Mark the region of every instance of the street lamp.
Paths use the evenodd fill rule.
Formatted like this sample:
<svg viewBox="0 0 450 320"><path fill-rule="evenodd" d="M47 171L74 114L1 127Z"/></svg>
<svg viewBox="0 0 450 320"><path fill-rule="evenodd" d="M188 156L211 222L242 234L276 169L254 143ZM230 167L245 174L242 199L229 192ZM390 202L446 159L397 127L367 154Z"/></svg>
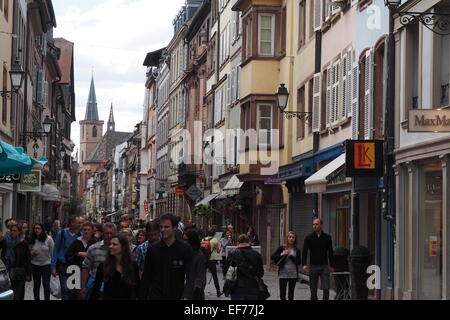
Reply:
<svg viewBox="0 0 450 320"><path fill-rule="evenodd" d="M47 115L42 124L43 128L43 131L39 131L39 129L36 129L31 132L24 132L23 135L24 142L27 137L28 137L33 139L34 141L33 150L34 148L34 156L36 159L37 155L37 151L39 148L39 144L38 146L37 141L38 139L42 140L43 138L48 136L52 130L53 122L49 117L48 115Z"/></svg>
<svg viewBox="0 0 450 320"><path fill-rule="evenodd" d="M278 91L276 94L277 98L277 102L279 107L282 112L284 112L285 108L287 107L287 103L289 98L289 93L283 82L278 89Z"/></svg>
<svg viewBox="0 0 450 320"><path fill-rule="evenodd" d="M278 92L274 95L276 95L277 103L281 113L284 114L286 119L291 119L295 117L301 120L304 120L308 121L311 117L312 113L310 112L285 111L288 101L289 97L289 93L283 82L278 89Z"/></svg>
<svg viewBox="0 0 450 320"><path fill-rule="evenodd" d="M65 156L66 154L66 151L63 145L61 145L60 154L62 160Z"/></svg>
<svg viewBox="0 0 450 320"><path fill-rule="evenodd" d="M48 114L43 122L43 125L44 133L48 135L51 131L52 125L52 121L49 117Z"/></svg>
<svg viewBox="0 0 450 320"><path fill-rule="evenodd" d="M9 71L10 75L11 84L12 90L10 91L4 90L0 91L0 95L3 97L10 97L12 93L18 93L18 92L22 85L25 73L20 65L17 60L11 67L11 70Z"/></svg>

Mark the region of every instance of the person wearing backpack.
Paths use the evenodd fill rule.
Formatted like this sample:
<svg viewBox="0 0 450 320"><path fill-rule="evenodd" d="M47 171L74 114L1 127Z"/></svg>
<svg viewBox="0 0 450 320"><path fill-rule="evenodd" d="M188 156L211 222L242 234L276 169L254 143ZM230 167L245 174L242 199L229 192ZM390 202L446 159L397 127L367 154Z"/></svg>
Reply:
<svg viewBox="0 0 450 320"><path fill-rule="evenodd" d="M67 287L67 279L68 277L66 271L67 268L65 255L68 249L71 245L81 234L79 230L80 228L80 221L78 217L74 216L70 216L68 220L68 228L63 229L57 234L53 251L51 263L51 272L53 277L59 276L60 283L61 287L61 300L71 300L71 292Z"/></svg>
<svg viewBox="0 0 450 320"><path fill-rule="evenodd" d="M236 282L233 286L230 293L231 297L231 300L259 300L259 286L257 278L262 279L264 272L263 263L261 254L251 248L250 240L247 234L241 234L238 239L238 246L233 252L229 254L225 268L225 273L227 273L230 267L237 267L237 273Z"/></svg>
<svg viewBox="0 0 450 320"><path fill-rule="evenodd" d="M217 297L219 297L224 293L220 289L219 281L217 274L216 261L214 256L212 253L215 251L220 254L220 250L219 241L215 237L215 229L208 229L208 237L203 238L201 245L207 253L207 269L211 272L214 282L215 287L217 292Z"/></svg>

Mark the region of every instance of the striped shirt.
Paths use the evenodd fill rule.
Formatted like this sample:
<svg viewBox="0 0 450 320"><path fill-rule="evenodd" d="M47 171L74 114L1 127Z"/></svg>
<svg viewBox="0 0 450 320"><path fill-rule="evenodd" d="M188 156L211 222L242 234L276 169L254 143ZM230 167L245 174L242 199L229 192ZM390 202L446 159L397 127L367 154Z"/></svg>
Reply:
<svg viewBox="0 0 450 320"><path fill-rule="evenodd" d="M104 241L100 241L94 244L88 249L87 254L83 262L82 267L89 270L92 277L96 276L97 269L100 263L104 262L108 253L108 246L104 245Z"/></svg>

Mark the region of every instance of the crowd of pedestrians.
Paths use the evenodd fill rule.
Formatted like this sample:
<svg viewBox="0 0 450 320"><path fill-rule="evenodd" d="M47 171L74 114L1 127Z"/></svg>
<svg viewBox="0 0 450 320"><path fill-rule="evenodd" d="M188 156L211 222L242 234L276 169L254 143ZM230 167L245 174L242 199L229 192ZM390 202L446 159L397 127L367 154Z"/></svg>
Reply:
<svg viewBox="0 0 450 320"><path fill-rule="evenodd" d="M61 229L59 220L46 219L44 223L35 223L30 230L27 221L17 222L11 219L5 221L6 233L0 235L1 258L8 269L15 300L24 300L26 281L33 281L34 300L39 300L42 285L45 300L49 300L51 294L50 283L52 277L59 277L61 300L204 300L207 272L211 273L218 298L224 294L234 300L257 300L269 295L263 281L264 272L262 255L252 247L260 245L258 237L251 225L246 233L236 236L231 225L217 238L215 228L210 228L205 235L192 224L183 225L176 216L167 214L154 221L136 224L125 214L119 223L87 221L84 217L71 216ZM297 236L293 231L287 234L286 242L273 253L271 262L279 267L280 300L286 300L286 290L290 301L294 299L294 291L301 269L310 276L311 299L317 299L318 281L320 277L324 292L324 300L329 298L329 276L333 266L333 254L331 237L322 231L322 221L316 218L313 223L314 232L305 238L302 253L299 248ZM68 285L68 266L77 266L81 271L80 288L74 289ZM224 284L222 289L217 272L217 260L221 262ZM310 263L306 265L308 254Z"/></svg>

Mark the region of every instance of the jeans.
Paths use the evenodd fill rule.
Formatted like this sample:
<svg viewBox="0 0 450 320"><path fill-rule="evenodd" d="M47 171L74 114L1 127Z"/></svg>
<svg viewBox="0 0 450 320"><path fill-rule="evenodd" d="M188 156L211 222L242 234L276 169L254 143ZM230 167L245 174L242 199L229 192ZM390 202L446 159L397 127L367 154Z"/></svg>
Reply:
<svg viewBox="0 0 450 320"><path fill-rule="evenodd" d="M280 294L280 299L282 300L286 300L286 290L288 285L289 285L288 298L290 300L294 300L294 292L297 280L298 279L293 278L293 279L284 278L280 278L279 280Z"/></svg>
<svg viewBox="0 0 450 320"><path fill-rule="evenodd" d="M14 294L14 300L18 300L23 301L25 296L25 279L21 280L11 280L11 290L13 290Z"/></svg>
<svg viewBox="0 0 450 320"><path fill-rule="evenodd" d="M70 300L71 298L69 289L67 287L67 281L68 277L66 272L67 268L62 263L58 261L56 265L56 270L59 276L61 288L61 300Z"/></svg>
<svg viewBox="0 0 450 320"><path fill-rule="evenodd" d="M42 283L44 290L44 300L50 300L50 284L51 270L51 266L49 265L40 266L34 265L32 264L33 287L34 299L37 301L41 300L40 299L40 293L41 281L42 279Z"/></svg>
<svg viewBox="0 0 450 320"><path fill-rule="evenodd" d="M218 279L217 272L216 261L214 260L208 260L207 263L207 269L211 272L216 290L218 292L220 292L220 287Z"/></svg>
<svg viewBox="0 0 450 320"><path fill-rule="evenodd" d="M318 300L317 294L319 277L320 277L323 290L323 300L329 300L330 279L330 275L329 266L325 265L319 266L311 265L309 268L310 286L311 296L311 300Z"/></svg>
<svg viewBox="0 0 450 320"><path fill-rule="evenodd" d="M250 288L236 287L230 295L231 296L231 300L258 300L258 289L256 288Z"/></svg>

